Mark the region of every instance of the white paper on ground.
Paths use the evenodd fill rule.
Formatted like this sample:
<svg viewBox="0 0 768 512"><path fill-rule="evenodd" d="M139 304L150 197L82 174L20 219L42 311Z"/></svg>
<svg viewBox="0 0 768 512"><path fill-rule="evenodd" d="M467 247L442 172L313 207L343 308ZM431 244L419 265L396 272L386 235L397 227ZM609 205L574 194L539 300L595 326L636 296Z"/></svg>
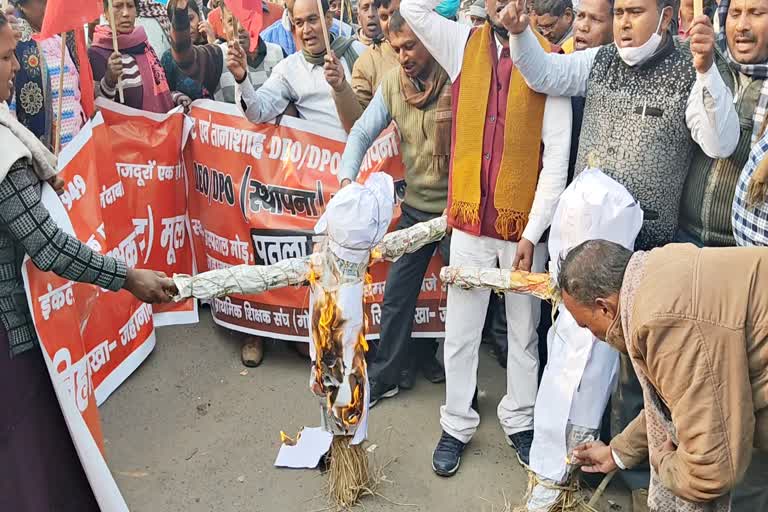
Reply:
<svg viewBox="0 0 768 512"><path fill-rule="evenodd" d="M302 431L296 445L292 446L282 444L274 464L277 467L313 469L317 467L322 456L326 454L330 448L333 439L333 435L319 427L313 428L305 427Z"/></svg>
<svg viewBox="0 0 768 512"><path fill-rule="evenodd" d="M540 475L559 482L566 474L566 431L568 420L577 425L597 428L608 397L615 382L619 355L611 348L595 339L588 330L580 328L561 304L560 314L549 335L549 358L538 393L534 414L534 438L531 450L531 469ZM631 248L642 226L643 214L640 206L624 187L597 169L585 169L562 194L554 216L549 240L550 270L553 275L558 274L557 261L572 248L587 240L606 239Z"/></svg>

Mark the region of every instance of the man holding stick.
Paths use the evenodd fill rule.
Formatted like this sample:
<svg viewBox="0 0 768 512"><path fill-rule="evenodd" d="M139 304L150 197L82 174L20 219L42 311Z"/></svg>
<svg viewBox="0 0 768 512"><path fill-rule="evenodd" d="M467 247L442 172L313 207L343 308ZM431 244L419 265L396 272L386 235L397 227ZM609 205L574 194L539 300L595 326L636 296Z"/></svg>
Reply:
<svg viewBox="0 0 768 512"><path fill-rule="evenodd" d="M358 41L328 33L326 27L330 26L333 18L326 0L296 0L293 9L293 21L302 41L303 49L283 60L273 68L271 75L257 91L247 78L248 68L246 53L238 42L228 46L227 67L234 76L236 82L235 91L236 103L252 123L267 122L282 114L291 102L295 104L300 117L342 130L332 94L332 90L327 80L349 79L352 67L357 58L367 48ZM322 14L319 9L321 4L323 9ZM329 45L331 52L326 51Z"/></svg>
<svg viewBox="0 0 768 512"><path fill-rule="evenodd" d="M643 387L645 410L607 447L602 442L588 443L574 450L575 461L587 472L608 472L629 467L650 459L652 473L648 505L655 511L713 511L754 512L768 510L768 306L768 252L764 249L724 248L715 249L676 244L636 254L615 243L597 239L575 247L561 262L558 278L564 304L578 324L629 357Z"/></svg>

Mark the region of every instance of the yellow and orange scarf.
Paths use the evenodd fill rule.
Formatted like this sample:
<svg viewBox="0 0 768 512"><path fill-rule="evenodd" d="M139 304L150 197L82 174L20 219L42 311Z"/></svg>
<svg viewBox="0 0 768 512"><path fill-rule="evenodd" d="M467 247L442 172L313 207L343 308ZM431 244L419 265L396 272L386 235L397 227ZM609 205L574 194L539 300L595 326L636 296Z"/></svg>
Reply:
<svg viewBox="0 0 768 512"><path fill-rule="evenodd" d="M538 182L542 126L546 96L535 92L529 88L520 72L515 67L511 76L505 118L504 147L494 195L494 205L498 214L495 229L504 240L519 240L526 225ZM464 224L477 224L480 218L481 176L484 131L487 112L487 101L477 101L490 90L493 64L489 46L494 44L492 28L488 22L482 28L475 31L468 40L463 62L457 112L456 139L451 183L452 193L450 215ZM549 43L537 34L540 44L549 52Z"/></svg>

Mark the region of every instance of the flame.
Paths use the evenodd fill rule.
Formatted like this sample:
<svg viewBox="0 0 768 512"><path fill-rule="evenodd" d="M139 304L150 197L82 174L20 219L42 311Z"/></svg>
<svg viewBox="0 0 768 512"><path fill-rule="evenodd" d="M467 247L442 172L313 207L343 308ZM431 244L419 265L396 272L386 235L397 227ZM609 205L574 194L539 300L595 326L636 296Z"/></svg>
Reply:
<svg viewBox="0 0 768 512"><path fill-rule="evenodd" d="M281 443L290 446L295 446L299 440L301 436L301 432L297 433L295 440L285 433L284 431L280 431L280 435Z"/></svg>

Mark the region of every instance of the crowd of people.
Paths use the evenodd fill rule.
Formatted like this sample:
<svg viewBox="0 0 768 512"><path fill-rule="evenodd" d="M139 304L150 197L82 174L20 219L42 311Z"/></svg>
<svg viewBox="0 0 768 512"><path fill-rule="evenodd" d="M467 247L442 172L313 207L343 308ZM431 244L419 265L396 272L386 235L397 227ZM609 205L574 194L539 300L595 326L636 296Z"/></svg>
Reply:
<svg viewBox="0 0 768 512"><path fill-rule="evenodd" d="M59 229L41 202L42 180L57 188L55 147L67 145L95 112L95 96L158 114L203 98L234 104L253 124L294 116L348 133L338 178L341 188L355 181L367 150L389 125L398 126L406 187L398 229L447 214L450 236L401 258L389 268L382 307L380 341L369 356L370 407L413 387L417 374L446 387L431 469L444 478L455 474L479 424L477 377L481 341L490 339L506 377L506 392L496 412L511 453L534 474L535 488L525 507L530 512L550 511L573 476L573 468L606 473L619 470L633 497L633 511L768 511L768 181L768 0L708 0L699 14L691 0L479 0L461 7L458 0L289 0L262 4L263 27L257 42L222 0L118 0L104 1L104 16L90 25L88 54L78 53L74 37L39 39L47 0L15 0L0 20L0 134L6 141L0 160L0 333L1 408L0 457L10 474L0 480L0 508L19 511L98 511L64 424L43 362L22 286L21 261L27 253L39 268L113 291L125 289L147 302L167 302L174 293L173 282L161 273L126 268L123 262L97 253ZM443 358L438 356L438 340L411 339L411 322L428 263L437 250L446 265L544 272L555 264L564 306L577 324L620 354L619 379L602 418L604 438L576 446L556 476L539 469L536 453L538 394L552 321L551 306L531 296L448 287ZM548 230L562 192L585 168L598 168L638 200L645 218L633 250L604 240L585 241L561 259L547 252ZM263 363L265 339L250 335L242 341L242 364L253 368ZM589 383L610 395L605 377ZM297 351L306 356L307 343L296 343Z"/></svg>

